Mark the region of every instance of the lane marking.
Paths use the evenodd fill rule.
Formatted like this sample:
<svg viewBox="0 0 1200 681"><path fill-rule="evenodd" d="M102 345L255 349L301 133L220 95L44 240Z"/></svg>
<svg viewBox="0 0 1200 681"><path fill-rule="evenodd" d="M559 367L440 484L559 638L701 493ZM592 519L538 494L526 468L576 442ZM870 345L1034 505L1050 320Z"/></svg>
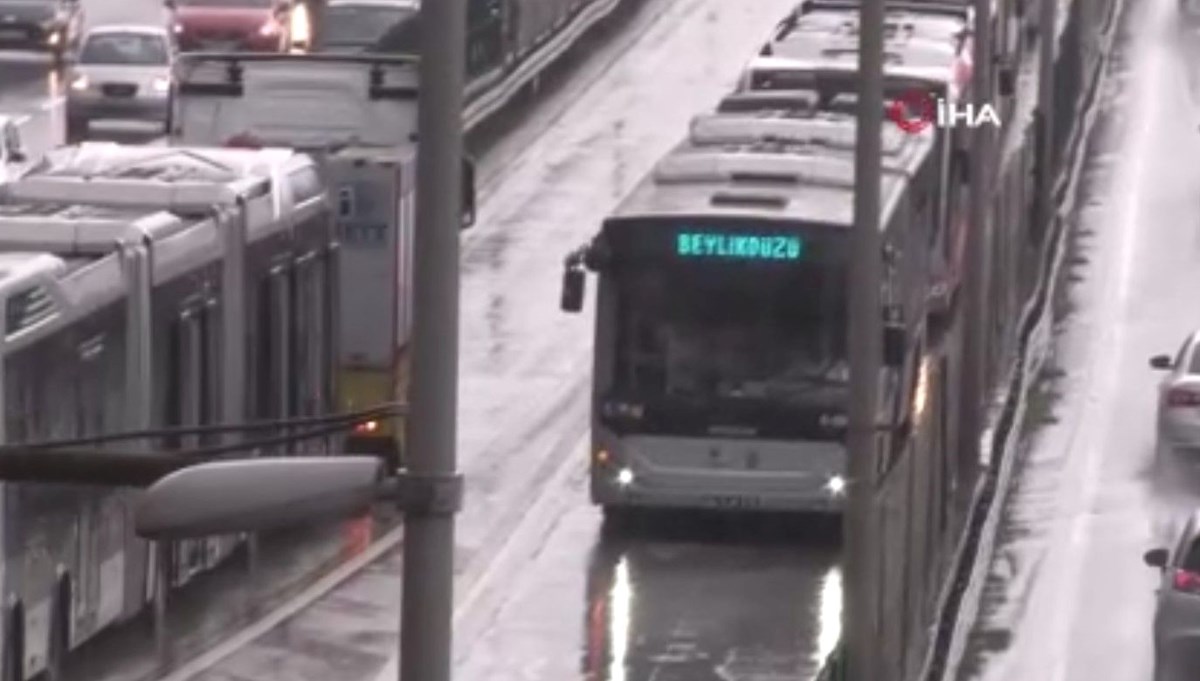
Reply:
<svg viewBox="0 0 1200 681"><path fill-rule="evenodd" d="M1105 296L1099 301L1110 301L1097 326L1103 330L1101 340L1093 346L1090 363L1092 370L1101 372L1094 391L1087 398L1087 412L1077 425L1078 430L1088 425L1080 465L1084 468L1079 486L1068 484L1068 489L1079 490L1068 502L1066 510L1071 521L1055 535L1066 535L1070 545L1057 573L1059 577L1051 586L1060 588L1053 617L1055 644L1051 681L1066 681L1070 667L1071 625L1079 613L1078 593L1084 567L1085 548L1092 531L1092 510L1095 504L1106 446L1119 419L1114 418L1121 360L1126 354L1127 311L1132 287L1132 272L1140 243L1139 218L1143 210L1144 168L1151 151L1151 133L1158 118L1162 76L1163 45L1150 41L1140 71L1149 71L1148 77L1133 79L1140 85L1133 100L1141 110L1135 113L1133 132L1122 146L1135 151L1121 182L1123 202L1117 219L1110 224L1120 229L1116 251L1109 262L1116 265L1115 277L1109 278ZM1147 22L1151 31L1162 26L1161 17L1154 14ZM1064 483L1079 466L1069 466L1064 472ZM1051 545L1063 547L1063 541Z"/></svg>
<svg viewBox="0 0 1200 681"><path fill-rule="evenodd" d="M386 534L365 551L339 567L261 619L242 629L216 646L194 658L165 677L160 677L159 681L186 681L212 667L306 608L392 549L402 541L404 527L403 523Z"/></svg>
<svg viewBox="0 0 1200 681"><path fill-rule="evenodd" d="M517 574L515 567L528 556L531 540L547 538L551 531L565 516L564 509L572 500L570 478L584 468L586 462L587 432L574 439L574 444L563 449L568 453L547 484L541 487L534 502L505 542L488 563L487 569L469 586L465 595L454 607L452 618L453 645L452 668L462 664L469 655L471 646L462 642L474 643L489 630L491 621L481 623L463 636L463 621L470 615L478 615L473 610L482 607L493 613L502 610L514 594L505 590L495 591L499 575ZM400 656L397 650L372 681L395 681L399 674Z"/></svg>

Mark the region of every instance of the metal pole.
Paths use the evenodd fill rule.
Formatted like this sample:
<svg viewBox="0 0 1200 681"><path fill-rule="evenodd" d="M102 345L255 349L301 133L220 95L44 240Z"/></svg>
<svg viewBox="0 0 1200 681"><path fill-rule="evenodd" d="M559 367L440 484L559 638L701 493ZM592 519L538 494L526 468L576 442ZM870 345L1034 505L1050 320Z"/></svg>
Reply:
<svg viewBox="0 0 1200 681"><path fill-rule="evenodd" d="M1054 168L1054 109L1055 105L1054 58L1056 35L1057 3L1053 0L1041 0L1039 22L1039 88L1038 105L1041 145L1039 152L1038 223L1034 226L1036 235L1044 236L1047 232L1053 212L1053 194L1055 181Z"/></svg>
<svg viewBox="0 0 1200 681"><path fill-rule="evenodd" d="M882 358L880 290L881 272L880 204L882 151L884 1L870 0L860 3L859 83L855 167L855 198L848 337L850 366L850 399L847 476L847 507L844 518L845 622L846 681L883 681L880 675L875 564L876 548L874 506L875 502L877 393Z"/></svg>
<svg viewBox="0 0 1200 681"><path fill-rule="evenodd" d="M419 131L414 282L414 326L410 416L406 421L406 463L410 473L420 476L450 476L456 472L456 421L458 366L459 260L461 211L462 105L465 74L466 32L466 0L439 0L421 3L422 34L418 126ZM449 681L451 674L452 636L454 519L452 514L411 514L406 515L401 636L400 678L406 681Z"/></svg>
<svg viewBox="0 0 1200 681"><path fill-rule="evenodd" d="M967 236L967 260L961 309L964 316L961 388L961 407L959 439L959 502L966 500L980 466L980 438L984 421L987 370L986 333L988 315L987 282L987 256L988 224L991 192L988 178L991 126L981 125L973 130L970 160L970 211ZM977 111L991 102L991 0L974 0L973 102Z"/></svg>

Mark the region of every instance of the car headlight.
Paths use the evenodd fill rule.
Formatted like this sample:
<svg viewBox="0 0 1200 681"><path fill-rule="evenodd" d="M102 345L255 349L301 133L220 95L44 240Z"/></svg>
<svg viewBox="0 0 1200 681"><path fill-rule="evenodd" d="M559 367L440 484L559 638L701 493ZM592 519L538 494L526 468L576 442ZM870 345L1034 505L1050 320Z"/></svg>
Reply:
<svg viewBox="0 0 1200 681"><path fill-rule="evenodd" d="M90 83L86 75L80 74L75 76L70 85L71 89L79 91L87 90L90 85Z"/></svg>
<svg viewBox="0 0 1200 681"><path fill-rule="evenodd" d="M269 21L259 28L259 36L268 37L277 35L279 31L279 25L274 21Z"/></svg>
<svg viewBox="0 0 1200 681"><path fill-rule="evenodd" d="M167 93L170 88L170 79L163 77L154 79L153 84L153 88L156 93Z"/></svg>
<svg viewBox="0 0 1200 681"><path fill-rule="evenodd" d="M179 23L175 23L172 28L175 34L180 34L184 32L184 26Z"/></svg>

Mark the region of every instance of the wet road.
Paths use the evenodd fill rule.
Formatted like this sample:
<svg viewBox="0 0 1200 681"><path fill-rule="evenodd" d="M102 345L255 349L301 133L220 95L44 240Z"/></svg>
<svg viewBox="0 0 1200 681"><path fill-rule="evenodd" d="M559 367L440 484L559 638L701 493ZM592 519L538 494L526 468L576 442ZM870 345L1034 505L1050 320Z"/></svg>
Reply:
<svg viewBox="0 0 1200 681"><path fill-rule="evenodd" d="M1109 77L1103 135L1086 163L1071 293L1064 305L1067 315L1053 363L1063 372L1050 386L1059 395L1034 436L1008 506L986 596L962 677L984 681L1125 681L1150 678L1153 599L1157 573L1142 564L1143 551L1173 538L1170 531L1182 514L1200 503L1196 498L1158 487L1152 475L1156 386L1160 376L1146 365L1151 354L1175 353L1183 338L1200 324L1196 293L1200 288L1200 171L1192 160L1200 151L1200 99L1187 90L1189 60L1183 59L1173 15L1175 3L1155 0L1131 15L1126 38Z"/></svg>
<svg viewBox="0 0 1200 681"><path fill-rule="evenodd" d="M458 678L593 678L670 681L686 671L691 679L809 680L836 639L840 605L835 543L787 525L772 529L736 527L719 534L705 523L652 528L648 537L598 545L600 517L586 502L584 446L592 323L589 315L565 316L557 310L562 257L592 234L607 211L686 130L687 120L729 91L741 66L794 1L649 0L618 36L602 46L482 159L483 193L478 226L464 237L460 411L460 462L468 481L468 499L458 533L456 636ZM360 681L393 677L399 607L399 557L392 551L336 586L349 572L401 539L399 530L315 584L309 574L314 564L340 562L350 550L337 536L301 550L281 540L260 576L261 584L308 592L277 611L263 605L264 619L238 634L253 588L237 565L207 579L173 606L175 656L189 658L224 633L233 637L165 678L217 680ZM108 636L75 656L68 674L72 680L141 681L155 668L148 626L143 622Z"/></svg>
<svg viewBox="0 0 1200 681"><path fill-rule="evenodd" d="M591 317L561 315L557 310L562 257L592 234L606 212L684 132L690 115L716 103L769 28L790 8L791 0L731 3L718 0L652 1L615 42L593 57L599 66L586 68L484 160L485 194L478 227L466 237L463 272L459 455L468 483L468 501L459 523L455 621L456 679L568 678L669 679L681 669L707 669L708 678L808 679L817 666L819 593L834 560L831 548L705 545L699 537L632 541L627 552L606 546L592 561L601 522L585 497L585 444ZM392 555L344 583L317 604L230 645L241 647L220 660L220 652L170 678L203 680L264 679L363 681L394 678L400 562ZM591 658L600 671L587 674L589 614L596 646L625 646L631 659L611 664L594 644ZM623 593L619 574L628 574L633 597L610 599L599 594Z"/></svg>

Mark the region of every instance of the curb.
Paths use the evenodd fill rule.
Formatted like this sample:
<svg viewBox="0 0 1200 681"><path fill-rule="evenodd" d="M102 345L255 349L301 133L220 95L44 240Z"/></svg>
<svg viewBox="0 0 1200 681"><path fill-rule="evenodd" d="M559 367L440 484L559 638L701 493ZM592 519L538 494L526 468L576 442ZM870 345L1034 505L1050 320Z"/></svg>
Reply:
<svg viewBox="0 0 1200 681"><path fill-rule="evenodd" d="M1072 232L1068 220L1075 202L1089 139L1098 115L1097 102L1105 84L1119 17L1125 8L1125 0L1114 0L1100 34L1100 54L1089 82L1074 110L1083 124L1074 128L1066 147L1067 167L1060 173L1055 186L1056 215L1050 231L1053 247L1045 252L1037 287L1022 312L1018 340L1018 353L1004 385L999 416L984 436L991 438L984 455L1000 463L986 474L976 487L968 519L940 605L935 637L920 678L929 681L954 681L962 663L970 633L976 621L994 551L998 527L1008 494L1027 405L1027 392L1039 378L1052 346L1054 315L1052 300L1057 292L1068 239Z"/></svg>

